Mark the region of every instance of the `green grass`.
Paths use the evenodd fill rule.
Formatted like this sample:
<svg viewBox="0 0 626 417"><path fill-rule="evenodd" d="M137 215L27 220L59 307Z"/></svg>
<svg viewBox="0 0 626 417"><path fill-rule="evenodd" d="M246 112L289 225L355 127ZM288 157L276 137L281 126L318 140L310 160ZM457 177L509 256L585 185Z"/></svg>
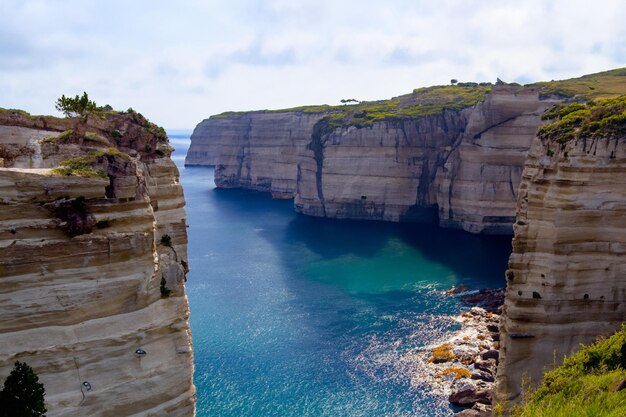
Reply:
<svg viewBox="0 0 626 417"><path fill-rule="evenodd" d="M305 106L276 110L262 110L254 113L297 112L319 114L327 114L322 121L325 133L338 127L345 126L367 127L376 122L385 121L397 121L439 114L445 109L457 111L483 101L486 95L491 89L491 85L475 85L467 86L437 86L415 89L412 93L387 100L362 102L354 105L332 105ZM243 115L251 112L225 112L211 118L225 118Z"/></svg>
<svg viewBox="0 0 626 417"><path fill-rule="evenodd" d="M540 128L538 134L541 138L563 142L584 137L591 138L608 138L626 136L626 94L614 98L592 101L585 104L578 103L564 104L558 104L554 106L541 117L545 120L554 120L553 122Z"/></svg>
<svg viewBox="0 0 626 417"><path fill-rule="evenodd" d="M541 96L555 95L565 97L571 97L578 96L586 100L610 98L626 94L626 68L619 68L613 70L587 75L581 77L564 80L534 83L526 86L538 86L542 87Z"/></svg>
<svg viewBox="0 0 626 417"><path fill-rule="evenodd" d="M626 416L626 390L616 392L615 388L622 380L626 379L626 358L622 353L622 349L626 344L626 325L621 330L609 338L601 340L590 346L584 347L578 352L564 360L563 365L545 374L544 380L535 392L531 393L525 404L513 410L513 417L568 417L572 416L605 417L621 417Z"/></svg>
<svg viewBox="0 0 626 417"><path fill-rule="evenodd" d="M40 140L40 143L66 143L72 139L74 133L75 132L71 129L64 131L59 134L55 136L49 136L45 137Z"/></svg>
<svg viewBox="0 0 626 417"><path fill-rule="evenodd" d="M95 168L93 165L97 163L99 158L106 156L115 156L126 160L130 160L130 156L122 152L115 148L111 147L110 148L102 149L94 151L87 155L73 158L60 162L59 167L53 169L52 172L57 175L66 176L78 176L107 179L108 177L104 170Z"/></svg>
<svg viewBox="0 0 626 417"><path fill-rule="evenodd" d="M21 115L29 118L33 118L36 117L25 111L20 109L8 109L0 107L0 113L6 112L7 113L17 113Z"/></svg>
<svg viewBox="0 0 626 417"><path fill-rule="evenodd" d="M492 88L491 83L480 83L468 82L455 85L435 86L415 89L412 93L387 100L363 102L355 105L313 105L274 110L263 110L252 112L226 112L210 117L217 119L242 116L246 114L254 113L297 112L325 115L322 124L325 133L341 126L367 127L378 121L396 121L440 114L444 109L459 110L483 101ZM542 82L521 86L516 83L507 84L512 88L518 88L522 91L529 89L538 90L541 97L556 95L566 98L578 97L580 101L609 98L626 94L626 68L617 69L566 80Z"/></svg>

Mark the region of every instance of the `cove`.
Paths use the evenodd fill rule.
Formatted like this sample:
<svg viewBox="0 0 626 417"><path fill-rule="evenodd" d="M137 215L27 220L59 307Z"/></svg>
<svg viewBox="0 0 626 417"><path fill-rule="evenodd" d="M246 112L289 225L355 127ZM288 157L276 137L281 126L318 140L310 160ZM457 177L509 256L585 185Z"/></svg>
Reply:
<svg viewBox="0 0 626 417"><path fill-rule="evenodd" d="M458 299L445 295L445 289L462 284L474 289L504 286L504 272L510 250L510 237L486 237L424 225L317 219L294 214L292 201L271 200L270 196L238 190L215 190L212 168L182 167L189 140L186 134L170 134L172 144L177 148L174 158L180 169L187 205L190 270L187 283L194 345L198 416L444 416L452 414L447 401L429 390L429 382L420 379L414 353L441 340L459 326L448 318L463 308Z"/></svg>

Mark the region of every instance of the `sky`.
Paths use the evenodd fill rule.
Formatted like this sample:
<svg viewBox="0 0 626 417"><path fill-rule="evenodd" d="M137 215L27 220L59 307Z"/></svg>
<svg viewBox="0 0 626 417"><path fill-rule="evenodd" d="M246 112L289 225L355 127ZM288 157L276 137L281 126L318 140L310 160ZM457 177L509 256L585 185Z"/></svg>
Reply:
<svg viewBox="0 0 626 417"><path fill-rule="evenodd" d="M284 108L307 104L339 104L341 99L373 100L393 97L423 86L449 84L452 78L462 81L514 81L523 83L575 77L626 65L626 1L620 0L496 0L390 0L384 1L354 0L167 0L0 0L0 107L25 109L31 113L60 115L53 106L58 96L82 94L83 90L100 105L109 104L120 111L131 107L168 129L190 129L208 116L226 111Z"/></svg>

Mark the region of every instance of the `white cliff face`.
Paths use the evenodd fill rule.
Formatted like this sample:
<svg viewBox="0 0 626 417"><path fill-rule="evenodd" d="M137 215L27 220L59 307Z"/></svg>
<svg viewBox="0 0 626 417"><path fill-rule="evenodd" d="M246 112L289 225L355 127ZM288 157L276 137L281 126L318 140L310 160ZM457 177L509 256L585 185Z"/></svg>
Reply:
<svg viewBox="0 0 626 417"><path fill-rule="evenodd" d="M271 193L276 198L292 198L296 189L297 175L296 165L310 141L311 132L315 123L324 116L320 113L286 112L259 112L238 114L232 116L208 119L199 124L194 131L190 148L185 161L186 165L216 165L215 176L216 185L221 188L243 188Z"/></svg>
<svg viewBox="0 0 626 417"><path fill-rule="evenodd" d="M476 105L469 113L462 139L438 171L434 184L440 224L445 227L457 228L474 233L510 234L515 217L515 209L517 198L517 190L527 153L538 128L541 124L541 116L546 109L554 104L555 100L539 100L537 91L533 89L519 89L515 87L500 87L487 97L485 101Z"/></svg>
<svg viewBox="0 0 626 417"><path fill-rule="evenodd" d="M110 156L101 163L109 175L108 179L54 175L48 168L30 168L31 162L17 158L0 170L0 375L4 379L17 359L31 365L45 386L47 416L192 416L195 412L195 388L193 384L193 356L188 318L189 312L184 286L187 265L184 199L176 167L168 156L142 155L136 153L136 158ZM50 123L62 124L54 132L20 127L20 142L37 153L35 143L43 136L57 135L69 122L51 118ZM148 142L155 139L146 133L132 134L134 127L116 119L129 140ZM77 144L60 144L55 153L43 153L41 165L45 165L65 154L65 148L75 150ZM0 125L0 144L5 148L16 143L16 136L2 135L10 128ZM169 297L162 297L160 286L162 277L172 292ZM171 245L161 243L161 236L170 235ZM138 348L146 354L136 354Z"/></svg>
<svg viewBox="0 0 626 417"><path fill-rule="evenodd" d="M555 101L539 99L538 88L494 87L484 102L460 111L444 110L438 115L395 121L376 122L371 126L360 128L348 125L320 135L319 122L325 114L309 114L293 112L254 112L221 116L205 120L195 129L186 164L216 164L215 183L220 188L242 188L270 192L276 197L293 198L296 211L313 216L394 221L437 221L444 227L457 228L476 233L511 234L514 218L516 194L526 153L540 123L540 114Z"/></svg>
<svg viewBox="0 0 626 417"><path fill-rule="evenodd" d="M529 154L520 185L512 253L507 274L507 291L501 325L501 360L498 372L497 395L501 401L519 399L523 380L536 384L541 380L544 371L561 362L562 358L576 350L580 343L589 344L599 335L607 335L619 328L626 317L626 187L626 139L577 139L563 144L555 141L536 139Z"/></svg>
<svg viewBox="0 0 626 417"><path fill-rule="evenodd" d="M466 120L466 112L445 112L441 115L396 122L379 122L364 128L349 127L337 129L327 135L312 137L311 144L297 166L299 180L295 200L295 207L297 212L314 216L395 221L406 220L435 220L436 212L431 185L436 176L437 169L450 154L462 135Z"/></svg>

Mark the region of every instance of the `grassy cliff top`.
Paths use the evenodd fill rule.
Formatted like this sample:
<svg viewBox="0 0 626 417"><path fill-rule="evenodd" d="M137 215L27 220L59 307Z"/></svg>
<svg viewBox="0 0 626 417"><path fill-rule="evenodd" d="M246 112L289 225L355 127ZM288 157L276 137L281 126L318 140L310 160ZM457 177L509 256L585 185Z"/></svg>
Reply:
<svg viewBox="0 0 626 417"><path fill-rule="evenodd" d="M609 338L600 341L588 347L583 347L580 351L565 359L563 365L545 374L543 382L534 393L530 394L524 405L514 410L513 417L520 417L613 416L626 416L626 390L615 391L621 382L626 380L626 325L621 330Z"/></svg>
<svg viewBox="0 0 626 417"><path fill-rule="evenodd" d="M619 68L613 70L597 73L585 75L581 77L564 80L544 82L540 82L527 85L528 87L533 86L541 88L540 96L547 96L554 95L566 98L577 96L581 97L586 100L609 98L626 94L626 68Z"/></svg>
<svg viewBox="0 0 626 417"><path fill-rule="evenodd" d="M448 86L435 86L416 89L411 93L387 100L371 101L365 101L351 105L320 105L304 106L274 110L264 110L253 112L226 112L211 117L214 118L224 118L251 113L297 112L315 114L328 114L332 124L340 125L347 124L361 127L370 125L374 122L384 120L391 121L438 114L444 109L459 110L473 105L484 100L485 96L491 89L491 83L462 83L462 85Z"/></svg>
<svg viewBox="0 0 626 417"><path fill-rule="evenodd" d="M387 100L361 102L353 105L322 105L304 106L274 110L263 110L252 112L226 112L211 117L217 119L256 113L297 112L315 114L326 114L324 118L328 129L345 126L367 127L378 121L393 121L440 114L444 110L461 110L484 100L486 95L492 90L492 84L467 82L455 85L427 87L416 89L411 93ZM564 99L578 98L582 101L619 96L626 93L626 68L622 68L566 80L541 82L521 86L517 84L507 84L516 92L537 92L542 97L560 97Z"/></svg>
<svg viewBox="0 0 626 417"><path fill-rule="evenodd" d="M539 129L538 135L543 139L554 140L563 142L584 137L592 138L596 137L608 138L626 136L626 94L613 98L589 101L585 104L580 103L562 104L555 105L541 117L545 120L555 120Z"/></svg>

